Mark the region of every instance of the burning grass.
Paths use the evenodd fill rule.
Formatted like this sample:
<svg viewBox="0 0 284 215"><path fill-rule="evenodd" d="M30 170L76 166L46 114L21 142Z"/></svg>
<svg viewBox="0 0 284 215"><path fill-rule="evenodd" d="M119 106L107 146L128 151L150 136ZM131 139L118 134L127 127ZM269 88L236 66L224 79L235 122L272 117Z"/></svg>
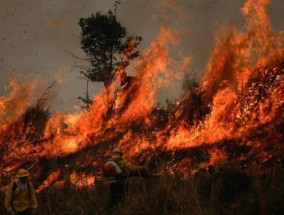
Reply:
<svg viewBox="0 0 284 215"><path fill-rule="evenodd" d="M283 209L282 201L284 197L284 184L282 179L284 176L284 159L277 162L268 172L262 172L260 165L256 163L244 166L241 162L231 162L223 164L218 164L199 170L193 175L190 169L185 169L184 173L188 173L188 178L185 179L183 174L179 172L174 172L171 174L166 174L161 177L143 179L138 177L131 178L129 182L129 189L126 195L126 201L124 205L117 206L112 214L120 214L124 215L137 214L161 214L165 215L206 214L271 214L276 215L282 213ZM107 202L108 200L108 187L102 183L97 183L89 188L85 187L80 188L74 185L70 179L72 178L72 172L66 172L65 179L62 184L57 181L57 186L51 186L44 189L38 194L39 204L39 210L41 215L75 215L79 214L84 215L98 214L99 215L108 214ZM5 215L3 205L0 205L0 211ZM1 202L3 202L4 195L2 192L1 197ZM166 166L160 166L161 169L166 168Z"/></svg>
<svg viewBox="0 0 284 215"><path fill-rule="evenodd" d="M158 77L164 71L164 77L171 77L168 65L168 44L178 42L178 36L168 28L161 28L161 32L138 63L135 81L120 93L119 109L106 114L105 98L104 94L96 95L91 106L87 110L74 114L50 113L40 105L31 106L27 98L30 93L30 88L16 86L10 97L0 97L1 118L0 122L1 176L1 191L7 185L14 171L21 167L27 168L33 176L35 186L39 194L41 214L104 214L106 210L106 188L99 184L101 175L100 168L112 147L120 147L124 152L125 157L136 161L137 164L147 164L154 171L161 172L162 178L142 181L133 179L133 183L138 183L137 188L128 193L127 204L118 208L118 214L191 214L247 214L264 213L269 210L276 214L282 209L278 199L283 198L283 162L284 148L283 144L284 102L284 65L283 36L275 35L270 27L268 18L265 13L266 1L248 0L243 9L246 20L246 32L238 33L235 27L218 33L215 47L207 65L206 73L200 83L193 86L178 103L168 102L166 106L153 106L155 93L159 84L164 82Z"/></svg>

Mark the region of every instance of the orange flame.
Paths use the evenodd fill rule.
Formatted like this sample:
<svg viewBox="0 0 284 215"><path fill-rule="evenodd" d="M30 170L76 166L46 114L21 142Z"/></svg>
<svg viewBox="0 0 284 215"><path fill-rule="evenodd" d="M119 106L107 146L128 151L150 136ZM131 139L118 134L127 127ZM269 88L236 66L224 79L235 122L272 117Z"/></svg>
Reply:
<svg viewBox="0 0 284 215"><path fill-rule="evenodd" d="M133 72L136 76L134 83L118 92L119 101L115 101L121 109L114 111L110 117L105 117L108 109L104 92L93 97L93 102L89 109L75 114L54 113L46 122L43 133L38 142L31 139L28 134L33 133L34 128L20 120L14 124L12 122L20 118L30 104L27 99L33 89L32 84L22 87L11 81L12 90L9 96L0 98L0 140L5 140L0 147L4 149L2 167L8 171L18 167L15 163L21 164L27 161L37 161L43 158L54 160L66 156L76 165L93 163L95 159L102 159L105 152L112 147L117 146L123 148L125 157L134 157L144 152L155 157L157 149L171 151L185 149L212 144L231 139L245 139L258 127L274 121L279 115L283 118L281 111L284 101L284 95L283 68L266 69L260 70L259 68L265 66L269 67L284 60L283 36L274 34L270 26L269 20L265 10L269 0L247 0L242 10L246 20L246 32L239 34L235 25L221 26L215 40L215 46L206 68L206 72L196 95L208 112L204 113L201 117L191 117L195 120L191 125L187 119L179 116L185 113L190 108L186 96L178 104L187 103L183 106L174 105L173 109L167 112L162 108L157 110L157 115L153 111L156 92L162 84L167 83L167 79L174 76L169 68L175 63L169 58L168 44L177 44L180 39L178 35L167 27L162 27L159 34L138 62ZM78 173L74 171L71 175L71 183L79 187L92 186L95 182L95 176L84 172ZM220 149L211 149L209 158L206 162L200 163L200 167L214 164L226 159L228 155ZM59 178L59 171L53 170L38 189L40 191ZM183 167L194 162L187 157L179 167ZM191 58L183 58L183 66L188 67ZM83 161L70 157L83 154ZM266 97L261 95L260 89L266 89ZM117 84L113 83L109 90L113 92ZM174 164L169 171L179 166ZM158 122L160 112L163 118ZM257 79L258 83L254 83L253 79ZM92 159L84 159L90 155Z"/></svg>

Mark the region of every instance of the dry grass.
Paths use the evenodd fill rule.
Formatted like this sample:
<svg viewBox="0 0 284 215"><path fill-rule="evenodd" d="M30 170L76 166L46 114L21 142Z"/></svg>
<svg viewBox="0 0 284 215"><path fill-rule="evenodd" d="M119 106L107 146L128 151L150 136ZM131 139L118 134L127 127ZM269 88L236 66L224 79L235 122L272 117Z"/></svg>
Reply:
<svg viewBox="0 0 284 215"><path fill-rule="evenodd" d="M261 175L255 167L250 168L245 170L240 168L235 164L227 164L222 166L214 167L208 170L200 170L196 175L190 175L188 179L183 180L180 174L171 175L167 175L157 178L146 178L146 179L135 177L130 179L129 184L129 189L126 195L126 200L124 205L117 206L114 210L113 215L183 215L246 214L281 214L283 211L284 185L283 178L284 174L283 165L277 164L271 172ZM39 205L38 214L43 215L102 215L107 214L108 186L98 182L94 187L79 189L75 187L67 181L62 187L50 187L44 190L38 195ZM6 215L3 203L0 207L1 215ZM1 202L4 203L4 193L1 193Z"/></svg>

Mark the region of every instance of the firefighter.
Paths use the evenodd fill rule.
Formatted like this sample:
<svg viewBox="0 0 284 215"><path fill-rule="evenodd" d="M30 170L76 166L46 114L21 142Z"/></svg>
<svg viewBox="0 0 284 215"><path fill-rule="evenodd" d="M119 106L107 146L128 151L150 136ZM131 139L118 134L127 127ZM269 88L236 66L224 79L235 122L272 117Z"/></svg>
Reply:
<svg viewBox="0 0 284 215"><path fill-rule="evenodd" d="M127 171L131 171L135 172L142 171L147 171L147 167L134 165L125 159L123 159L122 152L120 149L117 148L113 149L113 150L111 158L107 159L107 160L103 168L104 175L105 179L109 184L109 205L108 205L110 210L114 205L121 204L124 202L125 197L125 193L128 189L128 184L126 180L127 178Z"/></svg>
<svg viewBox="0 0 284 215"><path fill-rule="evenodd" d="M19 215L28 215L35 214L35 211L37 207L37 200L34 189L33 184L28 180L29 175L28 171L24 169L20 169L17 174L16 176L16 180L11 182L8 187L8 189L6 193L5 206L8 212L12 214Z"/></svg>

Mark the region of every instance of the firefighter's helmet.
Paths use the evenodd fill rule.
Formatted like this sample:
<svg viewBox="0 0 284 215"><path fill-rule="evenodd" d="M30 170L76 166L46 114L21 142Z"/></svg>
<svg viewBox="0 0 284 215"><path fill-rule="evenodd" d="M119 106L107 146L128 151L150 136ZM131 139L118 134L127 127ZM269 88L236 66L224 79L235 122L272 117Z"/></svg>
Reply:
<svg viewBox="0 0 284 215"><path fill-rule="evenodd" d="M118 148L114 148L112 152L112 157L113 159L117 159L122 157L122 151Z"/></svg>
<svg viewBox="0 0 284 215"><path fill-rule="evenodd" d="M29 175L28 171L25 169L20 169L17 174L16 177L20 178L24 177L28 177Z"/></svg>

